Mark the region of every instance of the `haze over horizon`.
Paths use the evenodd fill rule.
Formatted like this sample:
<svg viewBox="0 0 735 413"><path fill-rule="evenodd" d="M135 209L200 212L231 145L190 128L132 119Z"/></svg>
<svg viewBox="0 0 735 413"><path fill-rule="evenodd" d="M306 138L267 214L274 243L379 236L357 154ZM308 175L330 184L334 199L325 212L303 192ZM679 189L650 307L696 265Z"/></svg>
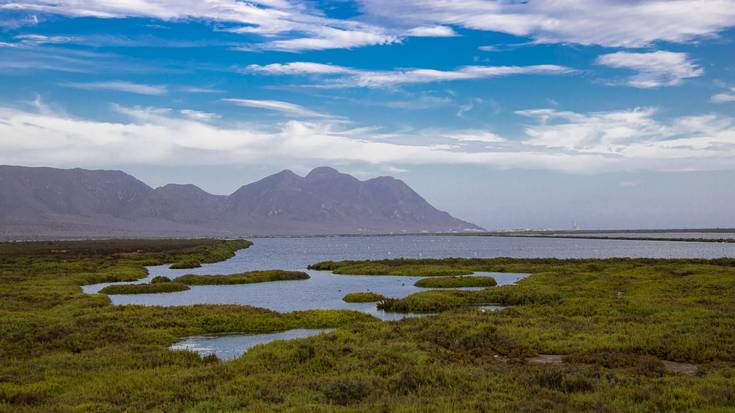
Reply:
<svg viewBox="0 0 735 413"><path fill-rule="evenodd" d="M373 0L303 2L290 0L183 2L168 0L128 1L0 0L0 164L67 168L120 169L155 187L169 183L192 183L213 194L230 194L242 185L288 168L301 175L318 166L330 166L363 179L388 174L404 181L437 208L486 228L568 228L576 222L582 229L720 227L735 227L735 0L540 2L510 1L396 2Z"/></svg>

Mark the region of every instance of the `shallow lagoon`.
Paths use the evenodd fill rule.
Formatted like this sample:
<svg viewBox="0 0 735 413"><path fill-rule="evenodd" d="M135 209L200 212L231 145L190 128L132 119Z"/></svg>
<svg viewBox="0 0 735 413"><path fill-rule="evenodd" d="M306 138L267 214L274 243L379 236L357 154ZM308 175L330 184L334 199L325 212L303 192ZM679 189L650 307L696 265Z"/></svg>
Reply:
<svg viewBox="0 0 735 413"><path fill-rule="evenodd" d="M361 311L385 320L394 320L402 318L407 314L386 312L377 309L375 303L346 303L342 299L347 293L370 291L389 297L400 298L425 289L416 287L412 284L423 277L395 276L369 276L335 275L330 272L320 271L307 271L312 278L307 280L281 281L251 284L229 285L193 286L187 291L157 294L110 295L113 304L134 304L168 306L199 304L238 304L265 308L280 312L285 312L318 309L343 309ZM476 273L476 275L493 276L498 281L498 285L511 284L526 276L525 274L491 273ZM93 293L107 283L84 287L86 292ZM209 268L210 274L216 274L217 269ZM161 274L153 270L151 274Z"/></svg>
<svg viewBox="0 0 735 413"><path fill-rule="evenodd" d="M686 242L523 238L468 236L390 236L334 237L255 238L253 247L237 252L235 256L227 261L204 265L200 268L174 270L165 265L148 267L149 276L139 282L146 282L158 274L172 278L187 274L228 274L254 270L277 269L303 271L310 264L325 260L407 258L484 257L542 257L575 258L636 257L667 258L702 258L735 257L735 244ZM314 309L349 309L367 312L383 319L397 319L403 316L378 311L373 303L344 303L341 297L350 292L372 291L389 297L400 298L424 289L412 286L420 277L391 276L358 276L334 275L328 272L306 271L312 276L310 280L286 281L252 284L220 286L194 286L188 291L160 294L109 296L114 304L134 304L167 306L201 304L242 304L266 308L281 312ZM476 274L494 276L500 285L512 284L523 278L525 274ZM93 293L109 284L98 284L83 287L84 292Z"/></svg>
<svg viewBox="0 0 735 413"><path fill-rule="evenodd" d="M700 258L735 257L735 244L617 240L554 239L459 236L378 236L364 237L255 238L253 247L237 252L236 256L226 261L202 266L195 269L172 270L166 265L148 267L149 276L138 282L147 282L156 275L163 275L172 279L185 274L228 274L247 271L268 269L303 270L310 264L325 260L405 258L484 257L546 257L569 258L640 257L665 258ZM188 291L160 294L109 296L114 304L137 304L167 306L201 304L243 304L284 312L312 309L347 309L366 312L384 320L396 320L410 315L380 311L373 303L345 303L341 298L349 292L372 291L385 296L399 298L424 289L412 286L421 277L336 275L320 271L307 271L312 278L308 280L284 281L255 284L217 286L194 286ZM236 358L254 346L276 340L308 337L322 331L301 329L269 334L201 336L188 337L173 345L171 349L195 351L202 355L213 354L222 359ZM476 273L496 278L498 285L514 284L527 274L491 273ZM83 286L84 292L93 293L109 284ZM479 306L479 311L498 311L503 307Z"/></svg>

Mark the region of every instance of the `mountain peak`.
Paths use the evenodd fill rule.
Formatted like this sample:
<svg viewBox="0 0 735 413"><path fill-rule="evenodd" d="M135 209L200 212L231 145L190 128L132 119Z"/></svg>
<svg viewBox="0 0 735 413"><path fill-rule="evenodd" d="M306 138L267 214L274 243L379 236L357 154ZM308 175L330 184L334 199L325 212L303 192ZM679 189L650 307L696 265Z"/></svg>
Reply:
<svg viewBox="0 0 735 413"><path fill-rule="evenodd" d="M305 178L285 170L242 187L229 196L212 195L193 185L171 184L153 189L123 172L76 170L72 171L49 168L0 167L0 228L19 237L40 236L164 236L197 235L240 236L248 234L273 235L465 231L479 228L436 209L403 182L389 177L381 177L363 181L329 167L314 168Z"/></svg>
<svg viewBox="0 0 735 413"><path fill-rule="evenodd" d="M326 177L337 176L342 175L339 171L335 169L330 167L323 166L319 167L313 169L306 177L308 179L313 179Z"/></svg>

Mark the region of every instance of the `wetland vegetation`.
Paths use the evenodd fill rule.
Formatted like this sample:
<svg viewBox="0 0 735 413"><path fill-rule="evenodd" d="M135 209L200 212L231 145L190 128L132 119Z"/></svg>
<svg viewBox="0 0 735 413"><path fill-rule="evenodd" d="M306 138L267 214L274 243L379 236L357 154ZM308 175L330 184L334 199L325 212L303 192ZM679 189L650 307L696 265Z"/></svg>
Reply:
<svg viewBox="0 0 735 413"><path fill-rule="evenodd" d="M355 293L348 293L343 297L343 301L350 303L360 303L377 302L385 299L385 297L379 294L372 292L357 292Z"/></svg>
<svg viewBox="0 0 735 413"><path fill-rule="evenodd" d="M282 314L263 309L231 305L197 305L177 307L113 306L104 294L83 295L79 285L115 281L130 281L145 277L145 266L190 259L208 262L225 259L250 243L239 241L189 240L130 241L0 243L0 383L0 412L282 411L287 412L443 411L720 412L733 411L735 393L735 260L675 260L619 259L593 260L505 259L391 260L319 264L320 269L377 274L384 268L398 275L464 275L479 271L532 273L516 285L489 288L479 291L435 290L417 293L391 304L396 308L436 312L437 316L383 322L360 312L315 310ZM243 356L228 362L167 348L183 337L216 333L266 333L298 328L336 328L335 332L295 341L282 341L254 347ZM672 373L664 367L673 362L696 364L697 376ZM473 311L470 304L495 303L511 306L500 312ZM558 364L530 364L526 361L542 355L562 355Z"/></svg>
<svg viewBox="0 0 735 413"><path fill-rule="evenodd" d="M429 288L452 288L475 287L492 287L498 285L494 278L487 276L455 276L453 277L436 277L420 279L414 284L416 287Z"/></svg>
<svg viewBox="0 0 735 413"><path fill-rule="evenodd" d="M184 291L189 290L189 286L178 282L152 282L149 284L115 284L104 287L99 292L103 294L113 295L116 294L141 294L162 293Z"/></svg>
<svg viewBox="0 0 735 413"><path fill-rule="evenodd" d="M175 279L176 282L188 285L231 285L293 280L305 280L311 278L307 273L299 271L267 270L263 271L254 271L235 274L221 275L197 275L191 274L180 276Z"/></svg>

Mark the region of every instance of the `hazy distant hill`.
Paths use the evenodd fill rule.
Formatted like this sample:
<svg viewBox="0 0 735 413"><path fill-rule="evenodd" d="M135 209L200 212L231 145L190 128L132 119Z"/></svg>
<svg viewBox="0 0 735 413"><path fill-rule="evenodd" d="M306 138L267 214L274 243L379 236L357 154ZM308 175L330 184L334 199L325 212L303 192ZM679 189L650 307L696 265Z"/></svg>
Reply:
<svg viewBox="0 0 735 413"><path fill-rule="evenodd" d="M117 171L0 166L0 236L6 238L140 236L230 236L296 234L340 234L418 232L424 231L441 232L476 230L480 228L434 208L402 181L389 177L381 177L363 181L326 167L316 168L304 178L286 170L242 187L229 196L212 195L193 185L168 185L153 189L125 172Z"/></svg>

